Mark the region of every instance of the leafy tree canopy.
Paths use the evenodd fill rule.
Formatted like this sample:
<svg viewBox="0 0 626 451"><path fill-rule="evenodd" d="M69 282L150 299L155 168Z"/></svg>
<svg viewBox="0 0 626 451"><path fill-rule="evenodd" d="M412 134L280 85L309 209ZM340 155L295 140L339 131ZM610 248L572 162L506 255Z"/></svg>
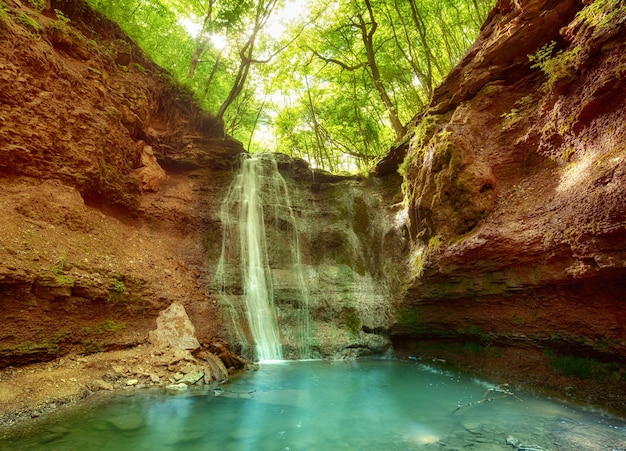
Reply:
<svg viewBox="0 0 626 451"><path fill-rule="evenodd" d="M159 64L170 71L177 81L189 87L203 107L224 120L226 132L242 141L249 151L276 151L307 159L311 164L334 172L366 170L387 151L391 143L404 133L404 124L428 104L434 89L474 40L494 0L281 0L87 0L91 5L115 21Z"/></svg>

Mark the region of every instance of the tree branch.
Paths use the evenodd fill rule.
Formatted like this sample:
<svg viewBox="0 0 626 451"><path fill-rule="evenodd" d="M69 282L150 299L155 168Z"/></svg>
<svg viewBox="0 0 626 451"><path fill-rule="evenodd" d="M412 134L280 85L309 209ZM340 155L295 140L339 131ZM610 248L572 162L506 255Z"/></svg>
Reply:
<svg viewBox="0 0 626 451"><path fill-rule="evenodd" d="M350 71L355 71L366 66L367 64L366 62L362 62L356 65L351 66L341 61L334 58L329 58L325 57L312 48L308 47L309 50L316 56L323 61L327 63L332 63L338 65L344 69Z"/></svg>

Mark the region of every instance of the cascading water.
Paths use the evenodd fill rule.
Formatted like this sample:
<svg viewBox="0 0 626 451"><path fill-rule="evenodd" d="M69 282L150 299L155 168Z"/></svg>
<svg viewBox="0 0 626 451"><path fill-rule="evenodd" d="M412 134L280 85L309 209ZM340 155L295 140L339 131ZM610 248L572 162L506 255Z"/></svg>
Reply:
<svg viewBox="0 0 626 451"><path fill-rule="evenodd" d="M300 257L300 250L294 212L289 197L286 183L277 168L277 163L270 154L257 155L243 157L240 170L230 187L220 211L223 228L222 251L218 265L217 276L221 303L234 328L233 341L242 344L241 352L260 361L283 360L283 355L278 320L278 312L274 300L273 270L287 271L298 287L298 318L295 325L284 325L284 328L296 327L295 337L299 345L298 358L309 358L309 346L308 297ZM248 348L250 341L253 345L252 353Z"/></svg>

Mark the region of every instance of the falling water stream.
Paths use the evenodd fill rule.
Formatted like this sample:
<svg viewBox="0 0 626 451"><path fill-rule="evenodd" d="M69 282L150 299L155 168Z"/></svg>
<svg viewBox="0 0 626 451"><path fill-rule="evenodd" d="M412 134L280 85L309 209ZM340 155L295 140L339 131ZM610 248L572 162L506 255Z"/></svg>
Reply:
<svg viewBox="0 0 626 451"><path fill-rule="evenodd" d="M273 270L285 267L297 285L299 310L297 324L288 325L297 329L295 336L298 343L298 358L307 358L309 354L308 325L308 297L300 257L300 248L294 211L292 207L286 182L278 170L276 160L270 154L257 154L242 158L240 170L230 187L221 209L223 229L222 251L217 270L220 298L235 333L233 341L241 344L243 354L247 353L248 343L252 341L252 351L248 357L263 362L283 359L281 335L277 319L277 311L274 300Z"/></svg>

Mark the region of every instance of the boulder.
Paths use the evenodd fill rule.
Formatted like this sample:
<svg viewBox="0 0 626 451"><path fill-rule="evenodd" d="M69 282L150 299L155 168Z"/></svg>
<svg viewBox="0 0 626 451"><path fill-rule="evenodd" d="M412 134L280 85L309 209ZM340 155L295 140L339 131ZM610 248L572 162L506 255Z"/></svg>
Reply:
<svg viewBox="0 0 626 451"><path fill-rule="evenodd" d="M200 344L197 339L195 333L195 328L189 318L183 305L175 301L166 309L162 311L157 319L157 329L150 332L149 335L150 342L157 347L162 348L170 347L175 349L188 350L193 350L199 348Z"/></svg>
<svg viewBox="0 0 626 451"><path fill-rule="evenodd" d="M167 177L166 173L157 161L156 157L154 155L153 148L140 142L141 150L141 166L133 172L139 180L140 187L144 191L149 191L153 192L158 191L160 186Z"/></svg>

